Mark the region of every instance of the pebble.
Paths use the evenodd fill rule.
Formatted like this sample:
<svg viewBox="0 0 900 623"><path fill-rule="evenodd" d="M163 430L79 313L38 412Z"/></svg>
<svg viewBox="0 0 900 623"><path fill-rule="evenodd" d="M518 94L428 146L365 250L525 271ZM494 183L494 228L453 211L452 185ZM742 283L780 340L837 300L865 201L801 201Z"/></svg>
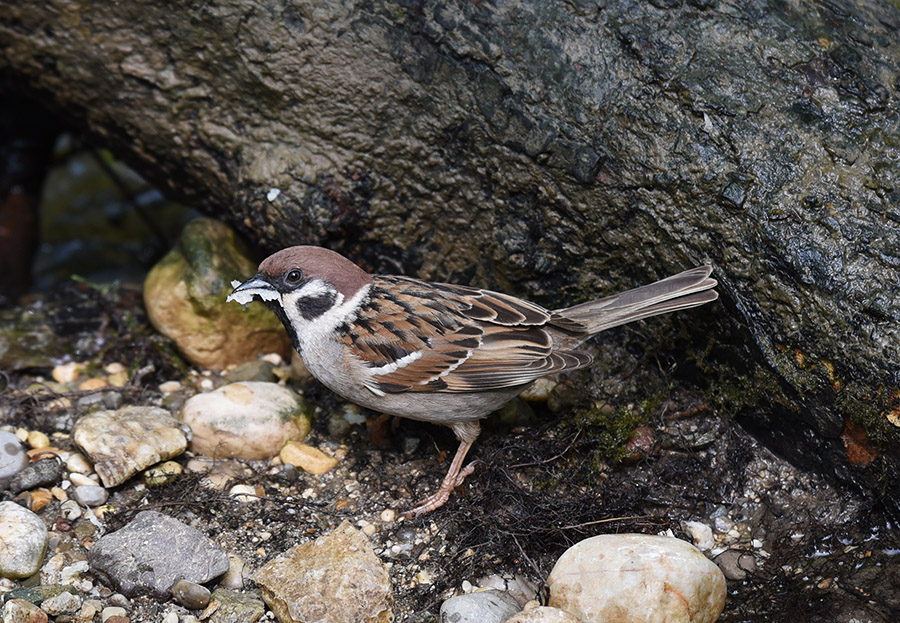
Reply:
<svg viewBox="0 0 900 623"><path fill-rule="evenodd" d="M60 481L62 473L61 464L56 460L52 458L37 461L29 465L10 478L8 485L9 489L14 493L54 485Z"/></svg>
<svg viewBox="0 0 900 623"><path fill-rule="evenodd" d="M26 440L29 446L35 449L46 448L50 446L50 439L46 434L40 431L30 431L27 436Z"/></svg>
<svg viewBox="0 0 900 623"><path fill-rule="evenodd" d="M66 466L70 473L88 474L93 472L93 466L83 454L79 452L72 452L66 461Z"/></svg>
<svg viewBox="0 0 900 623"><path fill-rule="evenodd" d="M269 361L263 360L257 360L240 364L230 370L224 375L224 379L229 383L240 382L274 382L277 380L273 372L275 365Z"/></svg>
<svg viewBox="0 0 900 623"><path fill-rule="evenodd" d="M188 437L180 422L163 409L155 407L128 406L115 411L101 411L87 415L78 420L73 429L72 437L81 450L90 458L104 486L109 487L117 486L142 469L180 454L187 448Z"/></svg>
<svg viewBox="0 0 900 623"><path fill-rule="evenodd" d="M13 476L26 467L29 463L29 458L24 449L19 438L16 434L5 431L0 431L0 488Z"/></svg>
<svg viewBox="0 0 900 623"><path fill-rule="evenodd" d="M72 362L59 365L53 368L51 375L54 380L59 383L70 383L75 381L79 376L84 367L84 364L76 362Z"/></svg>
<svg viewBox="0 0 900 623"><path fill-rule="evenodd" d="M127 614L125 608L116 606L111 606L103 608L101 612L101 621L105 623L112 617L116 617L125 618Z"/></svg>
<svg viewBox="0 0 900 623"><path fill-rule="evenodd" d="M48 530L39 516L11 501L0 502L0 576L8 578L23 578L31 576L40 568L48 543Z"/></svg>
<svg viewBox="0 0 900 623"><path fill-rule="evenodd" d="M236 555L229 554L229 566L227 571L220 581L221 586L228 589L243 590L246 577L246 567L243 559Z"/></svg>
<svg viewBox="0 0 900 623"><path fill-rule="evenodd" d="M86 486L95 485L98 483L84 474L75 473L71 473L68 479L73 485L78 486Z"/></svg>
<svg viewBox="0 0 900 623"><path fill-rule="evenodd" d="M50 491L44 488L40 488L29 492L29 497L28 508L36 513L40 511L48 505L52 498Z"/></svg>
<svg viewBox="0 0 900 623"><path fill-rule="evenodd" d="M209 604L211 595L210 591L202 585L185 580L180 580L172 586L171 592L174 601L188 609L195 610L204 608Z"/></svg>
<svg viewBox="0 0 900 623"><path fill-rule="evenodd" d="M106 380L107 379L99 378L91 378L86 380L78 385L78 391L93 391L107 386L108 384Z"/></svg>
<svg viewBox="0 0 900 623"><path fill-rule="evenodd" d="M683 521L682 527L686 533L690 536L695 546L704 551L710 551L715 545L715 541L712 529L708 524L696 521Z"/></svg>
<svg viewBox="0 0 900 623"><path fill-rule="evenodd" d="M106 503L109 497L108 491L103 487L93 484L89 485L81 485L76 487L72 497L80 504L84 506L93 507L101 506Z"/></svg>
<svg viewBox="0 0 900 623"><path fill-rule="evenodd" d="M523 392L519 395L525 400L531 402L546 402L549 398L554 388L558 385L559 382L549 377L541 377L535 381Z"/></svg>
<svg viewBox="0 0 900 623"><path fill-rule="evenodd" d="M180 391L182 388L181 382L172 380L174 381L167 381L160 384L158 388L161 393L172 393Z"/></svg>
<svg viewBox="0 0 900 623"><path fill-rule="evenodd" d="M228 556L201 532L175 519L154 511L142 511L124 528L101 537L89 552L90 567L93 572L104 574L120 592L129 597L148 592L160 600L169 598L172 585L180 579L203 584L225 573L229 569Z"/></svg>
<svg viewBox="0 0 900 623"><path fill-rule="evenodd" d="M162 485L171 482L184 472L181 465L174 461L166 461L146 470L143 476L145 484L150 487Z"/></svg>
<svg viewBox="0 0 900 623"><path fill-rule="evenodd" d="M318 449L306 444L295 441L288 441L281 450L279 456L284 463L294 465L296 467L314 475L321 475L333 469L339 462L336 458L326 454Z"/></svg>
<svg viewBox="0 0 900 623"><path fill-rule="evenodd" d="M460 595L449 599L443 602L440 608L440 621L452 621L456 623L502 623L512 616L520 611L521 607L517 600L506 592L492 589Z"/></svg>
<svg viewBox="0 0 900 623"><path fill-rule="evenodd" d="M113 373L109 375L107 379L110 386L120 388L124 387L128 384L129 378L128 374L125 370L121 372Z"/></svg>
<svg viewBox="0 0 900 623"><path fill-rule="evenodd" d="M125 365L119 362L113 362L103 367L103 371L110 375L124 373L128 371Z"/></svg>
<svg viewBox="0 0 900 623"><path fill-rule="evenodd" d="M60 507L61 513L64 518L69 521L73 521L81 517L82 513L81 509L76 501L71 499L62 503Z"/></svg>
<svg viewBox="0 0 900 623"><path fill-rule="evenodd" d="M385 523L391 523L395 520L396 516L396 512L392 509L384 509L380 514L380 520Z"/></svg>
<svg viewBox="0 0 900 623"><path fill-rule="evenodd" d="M513 596L523 608L526 604L538 598L538 587L524 576L520 574L503 574L495 573L482 577L477 581L477 585L481 588L492 588L504 591Z"/></svg>
<svg viewBox="0 0 900 623"><path fill-rule="evenodd" d="M753 555L739 550L729 549L715 557L714 561L727 579L739 581L743 580L756 571L756 561Z"/></svg>
<svg viewBox="0 0 900 623"><path fill-rule="evenodd" d="M210 606L215 604L216 608L209 618L201 615L201 620L207 620L211 623L254 623L262 618L265 613L265 604L253 594L245 594L224 588L218 588L212 593ZM285 623L287 623L293 619L279 619Z"/></svg>
<svg viewBox="0 0 900 623"><path fill-rule="evenodd" d="M684 541L670 537L636 534L598 535L584 540L567 549L556 563L548 579L550 591L549 605L566 611L586 621L616 621L620 623L656 623L664 621L671 623L713 623L724 608L726 585L721 571L696 548Z"/></svg>
<svg viewBox="0 0 900 623"><path fill-rule="evenodd" d="M39 607L23 599L11 599L4 604L0 620L10 623L47 623L48 619L48 615Z"/></svg>
<svg viewBox="0 0 900 623"><path fill-rule="evenodd" d="M239 484L232 487L229 491L229 496L234 498L238 501L243 503L256 502L260 501L261 497L257 489L252 486L243 484Z"/></svg>
<svg viewBox="0 0 900 623"><path fill-rule="evenodd" d="M62 591L57 595L44 600L40 606L48 615L57 617L60 615L72 613L76 612L82 605L83 600L81 596L72 593L67 591Z"/></svg>
<svg viewBox="0 0 900 623"><path fill-rule="evenodd" d="M345 520L340 526L330 533L311 542L298 545L260 568L253 577L262 590L264 600L280 621L320 620L325 621L351 621L363 623L386 623L392 619L393 600L388 570L374 552L368 538Z"/></svg>
<svg viewBox="0 0 900 623"><path fill-rule="evenodd" d="M193 396L185 404L181 417L193 430L192 450L212 457L221 458L263 459L276 456L286 441L305 438L311 427L310 408L302 398L294 391L274 383L252 382L241 382L227 385L213 391Z"/></svg>

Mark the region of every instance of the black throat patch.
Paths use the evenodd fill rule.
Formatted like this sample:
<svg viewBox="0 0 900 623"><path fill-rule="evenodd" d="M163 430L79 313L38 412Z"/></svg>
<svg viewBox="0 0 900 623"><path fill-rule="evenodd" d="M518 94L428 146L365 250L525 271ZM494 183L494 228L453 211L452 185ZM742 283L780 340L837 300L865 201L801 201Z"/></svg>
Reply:
<svg viewBox="0 0 900 623"><path fill-rule="evenodd" d="M320 294L314 296L299 298L296 303L297 310L304 319L309 321L320 316L327 311L332 308L336 299L336 293L331 291Z"/></svg>

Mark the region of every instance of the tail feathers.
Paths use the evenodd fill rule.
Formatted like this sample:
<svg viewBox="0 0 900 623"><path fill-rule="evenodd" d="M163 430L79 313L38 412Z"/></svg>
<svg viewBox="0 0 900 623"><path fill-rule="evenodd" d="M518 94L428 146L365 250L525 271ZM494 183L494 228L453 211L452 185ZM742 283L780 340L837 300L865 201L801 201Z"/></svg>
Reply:
<svg viewBox="0 0 900 623"><path fill-rule="evenodd" d="M719 296L713 289L718 283L708 276L712 273L712 266L702 266L680 273L657 282L604 298L553 312L553 322L562 328L573 329L577 324L581 330L592 335L613 327L656 315L697 306L716 300Z"/></svg>

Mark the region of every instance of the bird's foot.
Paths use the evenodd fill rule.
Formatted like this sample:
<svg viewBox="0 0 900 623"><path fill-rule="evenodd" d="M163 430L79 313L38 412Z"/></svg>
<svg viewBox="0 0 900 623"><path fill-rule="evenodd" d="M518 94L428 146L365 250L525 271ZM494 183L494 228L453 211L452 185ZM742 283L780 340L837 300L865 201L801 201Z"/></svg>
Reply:
<svg viewBox="0 0 900 623"><path fill-rule="evenodd" d="M450 473L445 478L438 490L433 494L423 500L415 507L403 514L404 518L411 518L420 516L431 512L444 505L448 500L453 489L461 485L467 476L473 473L477 461L474 461L455 474Z"/></svg>

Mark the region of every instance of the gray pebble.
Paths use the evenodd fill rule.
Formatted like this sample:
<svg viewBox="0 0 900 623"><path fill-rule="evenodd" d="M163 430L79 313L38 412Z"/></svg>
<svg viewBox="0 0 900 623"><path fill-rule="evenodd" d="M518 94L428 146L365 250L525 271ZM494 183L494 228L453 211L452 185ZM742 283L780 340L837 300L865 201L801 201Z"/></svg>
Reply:
<svg viewBox="0 0 900 623"><path fill-rule="evenodd" d="M726 578L730 580L743 580L756 571L756 563L755 558L751 554L737 550L728 550L715 557L714 561L718 566Z"/></svg>
<svg viewBox="0 0 900 623"><path fill-rule="evenodd" d="M35 573L40 567L48 542L48 531L42 519L32 512L11 501L0 502L0 525L4 529L0 533L0 576L7 578L25 578Z"/></svg>
<svg viewBox="0 0 900 623"><path fill-rule="evenodd" d="M26 453L24 448L15 434L7 431L0 431L0 488L9 481L9 479L27 466L29 462L29 458Z"/></svg>
<svg viewBox="0 0 900 623"><path fill-rule="evenodd" d="M96 485L82 485L75 488L73 495L74 499L80 504L84 506L95 507L105 504L108 499L109 495L108 491L103 487Z"/></svg>
<svg viewBox="0 0 900 623"><path fill-rule="evenodd" d="M442 623L502 623L512 616L520 611L521 607L514 597L504 591L488 590L457 596L449 599L442 604L440 610L440 619Z"/></svg>
<svg viewBox="0 0 900 623"><path fill-rule="evenodd" d="M67 591L64 591L53 597L44 600L40 607L49 615L54 616L75 613L81 606L83 601L82 597Z"/></svg>
<svg viewBox="0 0 900 623"><path fill-rule="evenodd" d="M188 609L195 610L204 608L210 603L210 591L205 587L199 584L185 580L180 580L173 585L171 590L173 599L178 603Z"/></svg>
<svg viewBox="0 0 900 623"><path fill-rule="evenodd" d="M44 486L49 487L54 485L60 481L61 477L61 466L58 460L52 459L44 459L35 462L27 466L10 479L9 484L9 488L14 493L18 493L22 491L35 489Z"/></svg>

